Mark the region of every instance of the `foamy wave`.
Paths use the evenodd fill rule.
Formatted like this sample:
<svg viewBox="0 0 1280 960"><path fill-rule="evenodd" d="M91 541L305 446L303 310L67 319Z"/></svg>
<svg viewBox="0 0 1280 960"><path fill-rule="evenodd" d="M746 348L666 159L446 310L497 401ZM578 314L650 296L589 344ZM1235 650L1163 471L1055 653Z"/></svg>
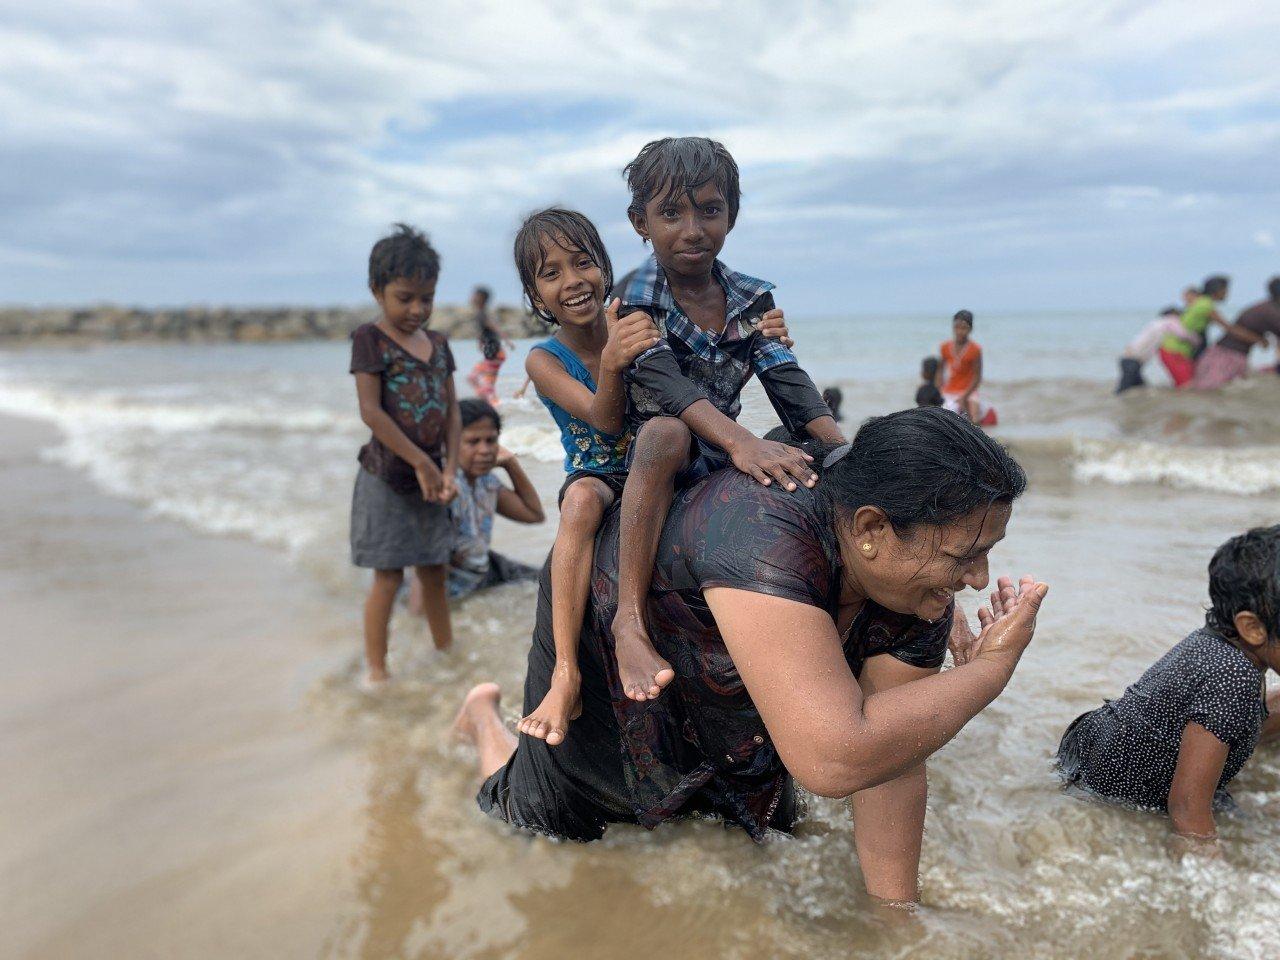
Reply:
<svg viewBox="0 0 1280 960"><path fill-rule="evenodd" d="M1165 445L1147 442L1120 443L1107 441L1077 440L1074 445L1073 476L1084 482L1096 480L1119 485L1144 484L1162 484L1181 488L1254 495L1280 489L1280 447L1203 448Z"/></svg>
<svg viewBox="0 0 1280 960"><path fill-rule="evenodd" d="M529 456L540 461L551 463L563 460L564 454L558 430L553 427L526 425L515 425L504 428L502 435L502 444L518 455Z"/></svg>
<svg viewBox="0 0 1280 960"><path fill-rule="evenodd" d="M203 399L199 404L161 403L122 391L103 391L74 396L36 387L0 384L0 413L52 420L60 425L80 424L129 429L147 429L162 433L185 433L202 430L227 429L284 431L319 433L337 429L358 430L361 425L355 415L339 414L320 408L282 409L277 399L265 397L230 403Z"/></svg>

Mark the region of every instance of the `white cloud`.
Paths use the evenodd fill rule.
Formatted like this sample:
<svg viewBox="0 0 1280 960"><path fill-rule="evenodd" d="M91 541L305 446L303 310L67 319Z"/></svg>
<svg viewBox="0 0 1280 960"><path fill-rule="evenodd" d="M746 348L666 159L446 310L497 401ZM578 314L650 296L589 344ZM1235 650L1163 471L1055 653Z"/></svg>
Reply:
<svg viewBox="0 0 1280 960"><path fill-rule="evenodd" d="M764 257L750 214L772 238L843 225L878 249L894 246L936 262L958 235L1027 231L1031 246L1087 216L1161 217L1213 205L1219 218L1278 197L1280 178L1270 169L1280 138L1279 81L1248 68L1269 58L1280 11L1237 0L1212 7L1183 0L976 0L872 0L862 3L600 3L568 7L554 0L508 4L429 0L302 6L274 1L114 6L73 2L21 12L0 35L0 159L18 174L0 187L5 210L0 245L25 257L23 270L0 271L1 299L40 297L49 277L31 265L84 259L78 279L58 276L70 297L172 298L307 299L358 296L360 250L392 218L421 220L461 271L503 273L507 236L520 213L544 201L580 202L610 230L621 229L621 166L647 137L675 132L706 132L726 139L745 172L744 256ZM520 109L551 110L550 124L517 122ZM469 112L495 107L493 126L468 123ZM201 277L200 263L225 264L225 272ZM235 264L254 282L237 288Z"/></svg>

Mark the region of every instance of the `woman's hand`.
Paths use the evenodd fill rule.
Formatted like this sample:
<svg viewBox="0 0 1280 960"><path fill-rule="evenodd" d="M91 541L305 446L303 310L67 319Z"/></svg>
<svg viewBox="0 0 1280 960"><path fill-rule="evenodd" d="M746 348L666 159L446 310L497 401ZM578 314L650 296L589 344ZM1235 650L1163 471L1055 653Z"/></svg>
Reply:
<svg viewBox="0 0 1280 960"><path fill-rule="evenodd" d="M620 298L614 298L606 308L605 315L609 336L601 354L601 365L607 372L620 373L626 369L636 357L659 342L659 332L651 317L643 311L636 310L619 319Z"/></svg>
<svg viewBox="0 0 1280 960"><path fill-rule="evenodd" d="M779 308L775 308L762 315L758 327L762 335L768 338L778 340L781 344L789 349L794 348L794 341L789 336L789 332L785 322L783 310Z"/></svg>
<svg viewBox="0 0 1280 960"><path fill-rule="evenodd" d="M948 646L953 658L954 666L960 666L968 662L972 658L978 637L973 632L963 612L957 606L954 612Z"/></svg>
<svg viewBox="0 0 1280 960"><path fill-rule="evenodd" d="M1035 581L1031 576L1023 576L1016 589L1008 576L999 578L996 590L991 593L989 606L981 608L978 613L981 629L969 659L974 661L983 660L998 663L1011 674L1019 659L1034 635L1038 610L1049 588L1047 584Z"/></svg>

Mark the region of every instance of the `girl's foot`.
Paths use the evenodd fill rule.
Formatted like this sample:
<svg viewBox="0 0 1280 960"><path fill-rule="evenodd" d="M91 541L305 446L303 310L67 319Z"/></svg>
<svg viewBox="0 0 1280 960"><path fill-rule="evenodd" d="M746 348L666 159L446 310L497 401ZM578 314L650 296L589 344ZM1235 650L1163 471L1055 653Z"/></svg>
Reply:
<svg viewBox="0 0 1280 960"><path fill-rule="evenodd" d="M550 746L557 746L565 739L569 723L581 715L580 681L578 677L563 677L558 674L553 680L550 688L537 708L518 723L517 728L520 733L545 741Z"/></svg>
<svg viewBox="0 0 1280 960"><path fill-rule="evenodd" d="M638 701L655 699L674 678L675 672L667 661L659 655L653 647L641 617L620 612L615 617L612 626L620 683L624 693L628 698Z"/></svg>
<svg viewBox="0 0 1280 960"><path fill-rule="evenodd" d="M358 684L360 688L365 694L377 695L387 690L391 683L391 678L385 669L377 670L369 669Z"/></svg>

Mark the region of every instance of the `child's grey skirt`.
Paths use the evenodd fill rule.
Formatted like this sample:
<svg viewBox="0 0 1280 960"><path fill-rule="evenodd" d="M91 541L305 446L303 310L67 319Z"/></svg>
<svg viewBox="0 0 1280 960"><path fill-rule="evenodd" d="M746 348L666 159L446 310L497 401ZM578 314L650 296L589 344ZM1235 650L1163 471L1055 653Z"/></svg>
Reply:
<svg viewBox="0 0 1280 960"><path fill-rule="evenodd" d="M447 506L424 501L419 493L399 494L378 477L361 467L355 482L352 504L350 534L352 563L359 567L387 570L448 563L451 555L452 526Z"/></svg>

